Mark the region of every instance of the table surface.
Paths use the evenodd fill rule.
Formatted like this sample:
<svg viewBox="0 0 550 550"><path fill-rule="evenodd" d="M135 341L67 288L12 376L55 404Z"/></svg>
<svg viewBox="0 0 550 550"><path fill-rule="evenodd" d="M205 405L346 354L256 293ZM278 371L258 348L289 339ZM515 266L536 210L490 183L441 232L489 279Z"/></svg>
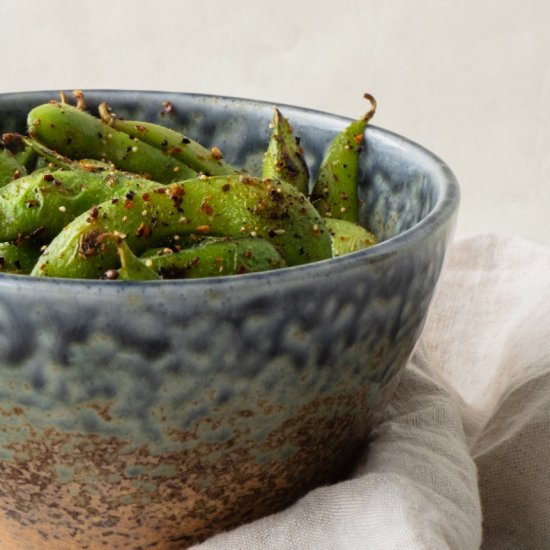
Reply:
<svg viewBox="0 0 550 550"><path fill-rule="evenodd" d="M515 1L385 0L344 0L336 5L328 0L257 2L253 0L184 0L157 0L150 2L95 0L4 0L0 5L0 19L3 23L3 66L0 75L0 92L46 89L105 88L144 89L214 93L300 105L356 118L366 107L362 94L368 90L378 98L379 108L373 123L418 141L444 159L458 176L462 190L462 202L456 237L483 232L510 233L550 245L550 231L546 231L550 206L550 3L545 0L530 0L527 5Z"/></svg>

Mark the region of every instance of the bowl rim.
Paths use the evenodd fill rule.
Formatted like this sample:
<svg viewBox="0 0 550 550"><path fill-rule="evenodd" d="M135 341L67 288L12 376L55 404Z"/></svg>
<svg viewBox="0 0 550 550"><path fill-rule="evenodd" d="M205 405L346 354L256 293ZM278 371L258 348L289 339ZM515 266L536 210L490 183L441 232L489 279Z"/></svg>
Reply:
<svg viewBox="0 0 550 550"><path fill-rule="evenodd" d="M51 277L39 277L20 274L0 273L0 286L26 281L33 285L52 284L66 286L74 285L102 289L114 289L118 292L125 287L131 290L175 286L179 288L204 286L210 288L227 285L233 287L239 280L248 285L254 281L272 284L282 278L286 281L305 278L316 273L328 275L341 270L352 269L365 262L378 263L404 249L409 249L439 228L442 224L456 215L460 201L460 189L457 178L445 161L420 144L395 132L370 123L366 130L366 136L379 141L385 141L394 146L412 153L413 157L423 160L422 168L429 173L437 186L438 196L435 204L425 217L408 229L371 247L344 255L304 264L260 272L189 279L175 279L144 281L120 281ZM92 98L105 94L124 96L129 94L159 96L165 100L181 96L204 101L219 101L231 104L244 103L252 107L269 108L277 107L309 116L326 118L334 124L335 129L343 128L354 119L322 110L277 102L227 95L219 95L206 93L151 90L95 88L82 89L84 94ZM49 95L54 98L60 90L31 90L27 91L0 93L0 102L14 98L21 100L23 96L30 99Z"/></svg>

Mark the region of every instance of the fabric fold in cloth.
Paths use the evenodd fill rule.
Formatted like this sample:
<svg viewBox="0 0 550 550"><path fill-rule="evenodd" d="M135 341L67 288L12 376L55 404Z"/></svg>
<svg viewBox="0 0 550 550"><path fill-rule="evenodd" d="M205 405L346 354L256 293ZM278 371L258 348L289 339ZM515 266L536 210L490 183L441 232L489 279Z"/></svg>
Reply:
<svg viewBox="0 0 550 550"><path fill-rule="evenodd" d="M323 550L368 549L527 549L550 548L550 529L547 525L550 507L550 249L520 239L502 235L482 235L459 241L452 247L423 334L380 425L373 432L363 455L349 480L314 490L284 511L214 537L196 547L202 550L233 549Z"/></svg>

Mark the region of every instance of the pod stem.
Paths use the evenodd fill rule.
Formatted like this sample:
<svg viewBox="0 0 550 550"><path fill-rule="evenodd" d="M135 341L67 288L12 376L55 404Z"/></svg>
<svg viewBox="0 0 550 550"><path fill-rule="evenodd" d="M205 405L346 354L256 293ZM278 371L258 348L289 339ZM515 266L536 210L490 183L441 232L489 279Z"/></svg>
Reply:
<svg viewBox="0 0 550 550"><path fill-rule="evenodd" d="M107 125L112 126L115 121L117 117L113 112L107 102L102 102L98 107L98 112L102 121Z"/></svg>
<svg viewBox="0 0 550 550"><path fill-rule="evenodd" d="M363 116L363 120L367 121L368 122L374 115L376 111L377 105L376 98L375 100L374 96L369 93L364 93L363 97L368 100L371 104L371 109Z"/></svg>

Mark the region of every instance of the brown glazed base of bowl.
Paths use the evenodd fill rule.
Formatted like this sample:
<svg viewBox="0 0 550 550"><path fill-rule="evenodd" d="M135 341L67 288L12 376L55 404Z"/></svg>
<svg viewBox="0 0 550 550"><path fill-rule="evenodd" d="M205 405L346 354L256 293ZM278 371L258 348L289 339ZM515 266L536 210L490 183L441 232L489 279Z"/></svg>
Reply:
<svg viewBox="0 0 550 550"><path fill-rule="evenodd" d="M280 449L288 444L299 450L286 460L273 461L269 466L259 466L251 451L234 448L234 440L212 445L194 445L192 450L154 457L150 456L147 449L138 449L132 454L120 454L124 444L115 438L108 439L92 434L87 436L48 431L40 433L31 426L26 427L34 436L22 449L13 444L12 450L30 457L23 463L0 462L0 478L3 482L0 492L0 547L4 550L88 550L110 549L139 550L145 549L166 550L184 549L220 532L283 509L314 487L334 482L346 475L375 420L372 413L365 410L365 389L343 397L318 399L303 408L295 419L285 423L271 434L264 444L265 448ZM137 478L141 466L156 467L163 471L171 470L171 481L158 487L141 480L137 491L127 472L133 464ZM70 481L59 483L60 475L55 466L58 460L65 464L78 461L80 470L72 472ZM111 479L113 483L100 483L91 490L89 480L100 469L102 479ZM247 436L238 432L239 418L229 422L238 438ZM78 456L64 456L62 448L78 449ZM195 433L181 433L181 442L193 441ZM19 414L17 410L1 412L2 417ZM217 479L210 489L204 480L213 478ZM121 504L130 494L135 503ZM394 390L387 387L386 401ZM242 417L249 417L250 411L242 410ZM396 387L398 375L389 384ZM347 414L338 414L340 410L354 411Z"/></svg>

